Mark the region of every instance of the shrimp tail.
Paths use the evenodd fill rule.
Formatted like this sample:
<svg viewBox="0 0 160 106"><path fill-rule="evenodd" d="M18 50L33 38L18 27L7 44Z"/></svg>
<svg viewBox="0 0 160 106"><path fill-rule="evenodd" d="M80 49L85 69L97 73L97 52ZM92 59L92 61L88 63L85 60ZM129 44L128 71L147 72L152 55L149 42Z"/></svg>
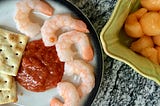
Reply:
<svg viewBox="0 0 160 106"><path fill-rule="evenodd" d="M54 98L53 98L50 103L50 106L63 106L63 102L62 104L58 99Z"/></svg>
<svg viewBox="0 0 160 106"><path fill-rule="evenodd" d="M35 9L44 14L50 16L52 16L54 11L54 8L50 6L47 2L43 1L39 1L39 5L35 5ZM45 8L45 9L44 10L44 8Z"/></svg>

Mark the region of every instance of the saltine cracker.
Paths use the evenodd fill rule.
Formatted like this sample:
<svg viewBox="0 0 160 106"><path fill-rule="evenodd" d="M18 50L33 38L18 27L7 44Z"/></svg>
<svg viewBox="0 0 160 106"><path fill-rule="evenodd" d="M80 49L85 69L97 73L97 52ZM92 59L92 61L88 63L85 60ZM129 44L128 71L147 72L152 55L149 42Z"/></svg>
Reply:
<svg viewBox="0 0 160 106"><path fill-rule="evenodd" d="M3 29L0 28L0 67L1 65L0 69L0 73L7 74L7 75L16 76L18 71L22 56L23 52L25 49L26 43L27 45L28 38L27 36L13 32Z"/></svg>
<svg viewBox="0 0 160 106"><path fill-rule="evenodd" d="M9 90L0 90L0 104L3 104L15 102L18 100L17 93L16 89L17 90L16 88L17 86L14 78L12 76L13 80L13 81L11 85L11 89Z"/></svg>
<svg viewBox="0 0 160 106"><path fill-rule="evenodd" d="M11 76L4 74L0 73L0 90L10 90L11 88L12 82L13 84L12 76Z"/></svg>

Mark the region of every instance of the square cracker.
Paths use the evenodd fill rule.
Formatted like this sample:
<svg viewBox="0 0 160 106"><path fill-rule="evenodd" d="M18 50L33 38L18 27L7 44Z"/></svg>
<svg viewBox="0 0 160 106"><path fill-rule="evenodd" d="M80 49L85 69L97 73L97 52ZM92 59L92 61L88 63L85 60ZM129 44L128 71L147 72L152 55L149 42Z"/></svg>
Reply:
<svg viewBox="0 0 160 106"><path fill-rule="evenodd" d="M9 90L0 90L0 104L3 104L15 102L19 99L17 97L16 84L14 77L13 79L13 83L12 81L11 89Z"/></svg>
<svg viewBox="0 0 160 106"><path fill-rule="evenodd" d="M11 76L4 74L0 73L0 90L10 90L11 89L12 81L12 76Z"/></svg>
<svg viewBox="0 0 160 106"><path fill-rule="evenodd" d="M22 56L24 50L28 40L28 37L24 35L16 33L6 30L0 28L0 67L1 65L0 69L0 73L1 73L9 75L16 76L18 71Z"/></svg>

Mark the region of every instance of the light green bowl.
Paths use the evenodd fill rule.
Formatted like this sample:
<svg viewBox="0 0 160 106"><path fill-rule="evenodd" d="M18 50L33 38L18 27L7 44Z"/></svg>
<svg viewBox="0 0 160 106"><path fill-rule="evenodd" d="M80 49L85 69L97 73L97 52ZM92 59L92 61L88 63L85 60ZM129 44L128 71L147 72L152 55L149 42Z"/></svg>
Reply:
<svg viewBox="0 0 160 106"><path fill-rule="evenodd" d="M129 46L133 39L129 38L126 34L123 28L123 25L125 20L129 13L135 11L140 5L140 1L138 0L118 0L118 1L112 14L109 20L102 30L100 35L100 39L102 43L103 48L106 54L111 57L121 61L127 64L131 67L137 72L143 76L152 80L153 80L159 84L160 84L160 65L157 65L153 63L148 59L144 57L137 54L130 49L129 50Z"/></svg>

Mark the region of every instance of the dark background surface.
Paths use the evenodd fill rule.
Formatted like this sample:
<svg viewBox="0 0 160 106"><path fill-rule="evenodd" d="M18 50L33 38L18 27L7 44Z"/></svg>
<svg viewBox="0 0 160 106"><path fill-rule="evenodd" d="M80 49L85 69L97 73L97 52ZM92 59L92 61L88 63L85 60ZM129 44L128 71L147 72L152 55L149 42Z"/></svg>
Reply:
<svg viewBox="0 0 160 106"><path fill-rule="evenodd" d="M104 74L102 79L102 83L100 87L99 91L92 105L93 106L160 106L160 86L155 83L155 82L145 78L137 73L131 68L127 65L122 62L116 60L107 56L104 53ZM108 21L116 4L117 0L68 0L70 1L78 7L89 19L92 23L96 30L99 36L101 30L103 27Z"/></svg>

